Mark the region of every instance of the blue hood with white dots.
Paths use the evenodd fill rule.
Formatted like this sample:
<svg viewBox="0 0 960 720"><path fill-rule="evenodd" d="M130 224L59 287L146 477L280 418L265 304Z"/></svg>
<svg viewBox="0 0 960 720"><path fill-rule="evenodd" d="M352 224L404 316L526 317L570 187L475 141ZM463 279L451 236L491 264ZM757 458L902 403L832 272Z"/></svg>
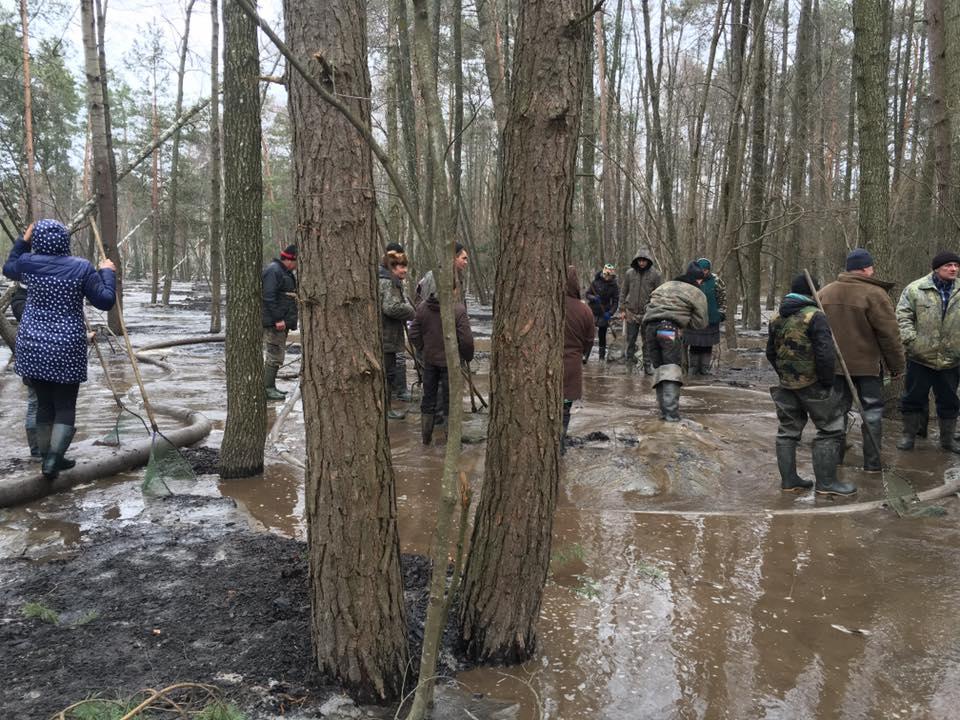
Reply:
<svg viewBox="0 0 960 720"><path fill-rule="evenodd" d="M30 239L31 251L36 254L61 256L70 254L70 235L66 227L56 220L46 219L38 221L35 225Z"/></svg>

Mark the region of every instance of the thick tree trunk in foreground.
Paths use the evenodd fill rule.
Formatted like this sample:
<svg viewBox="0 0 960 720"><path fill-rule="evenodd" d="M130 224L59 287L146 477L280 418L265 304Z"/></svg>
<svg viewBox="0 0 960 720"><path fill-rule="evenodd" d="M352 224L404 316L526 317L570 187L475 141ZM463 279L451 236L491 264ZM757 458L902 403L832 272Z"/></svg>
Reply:
<svg viewBox="0 0 960 720"><path fill-rule="evenodd" d="M116 282L117 304L108 316L109 327L116 334L122 334L119 314L122 301L122 264L117 242L118 223L117 219L115 174L112 167L103 85L101 78L102 71L98 49L93 0L82 0L81 13L87 88L87 102L91 128L91 142L94 165L96 201L99 227L106 253L116 266Z"/></svg>
<svg viewBox="0 0 960 720"><path fill-rule="evenodd" d="M549 563L551 534L558 485L561 421L565 254L571 228L574 167L582 104L583 74L590 25L588 0L531 0L521 4L516 40L512 100L505 135L505 171L500 213L499 261L491 363L491 406L484 484L477 512L461 607L461 641L469 655L476 660L513 663L525 660L535 650L536 625ZM517 268L538 268L536 273L517 272Z"/></svg>
<svg viewBox="0 0 960 720"><path fill-rule="evenodd" d="M227 417L221 449L221 476L225 478L246 477L260 472L263 468L266 418L263 376L261 315L261 267L262 195L259 78L260 74L256 28L235 2L225 2L223 9L224 31L224 171L225 181L224 234L229 240L226 250L226 280L230 291L227 298L226 366L227 382Z"/></svg>
<svg viewBox="0 0 960 720"><path fill-rule="evenodd" d="M221 269L222 265L221 248L222 233L221 220L221 154L219 96L219 13L218 0L211 0L211 69L210 164L211 198L210 221L210 264L211 314L210 333L221 333Z"/></svg>
<svg viewBox="0 0 960 720"><path fill-rule="evenodd" d="M26 163L26 180L28 223L41 219L38 215L39 206L36 187L35 174L36 162L35 164L32 118L32 89L30 69L29 32L29 15L27 5L27 0L20 0L20 10L22 31L23 76L24 96L24 147Z"/></svg>
<svg viewBox="0 0 960 720"><path fill-rule="evenodd" d="M889 152L887 146L887 77L889 42L889 0L854 0L853 7L856 81L857 85L857 113L859 133L859 174L858 246L876 251L883 258L888 257L888 203Z"/></svg>
<svg viewBox="0 0 960 720"><path fill-rule="evenodd" d="M377 272L380 249L375 230L371 150L340 112L322 101L298 73L291 73L289 88L300 265L303 353L303 398L306 423L306 493L312 609L312 638L319 669L362 701L394 700L400 696L408 666L394 479L385 419L385 392ZM308 4L287 0L284 7L286 37L293 54L305 59L313 75L369 126L371 86L367 66L365 7L361 0L340 0Z"/></svg>

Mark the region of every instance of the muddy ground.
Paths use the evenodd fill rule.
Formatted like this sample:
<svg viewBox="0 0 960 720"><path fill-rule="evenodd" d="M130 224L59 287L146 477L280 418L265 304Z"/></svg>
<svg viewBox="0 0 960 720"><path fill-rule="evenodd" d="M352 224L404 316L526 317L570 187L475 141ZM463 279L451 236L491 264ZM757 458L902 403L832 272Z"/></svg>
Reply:
<svg viewBox="0 0 960 720"><path fill-rule="evenodd" d="M251 530L231 499L178 495L151 501L142 518L95 530L70 552L41 562L24 558L7 561L0 573L0 645L9 661L0 664L0 708L6 708L3 718L46 718L78 700L95 695L127 697L142 688L158 688L182 681L218 685L224 698L244 711L249 718L312 717L392 716L390 708L357 708L343 699L338 688L319 675L311 657L306 549L304 542ZM411 658L418 658L428 597L429 567L424 556L402 556ZM442 655L440 673L450 676L456 671L448 635L447 649ZM57 614L43 619L23 615L32 603ZM474 697L474 712L486 716L499 706Z"/></svg>

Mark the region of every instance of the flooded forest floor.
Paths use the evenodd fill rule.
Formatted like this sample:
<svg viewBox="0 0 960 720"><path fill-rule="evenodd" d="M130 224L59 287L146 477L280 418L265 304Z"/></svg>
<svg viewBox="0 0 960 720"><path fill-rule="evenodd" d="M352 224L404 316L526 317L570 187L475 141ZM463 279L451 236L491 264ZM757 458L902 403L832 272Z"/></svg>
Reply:
<svg viewBox="0 0 960 720"><path fill-rule="evenodd" d="M900 519L885 509L846 515L817 512L847 502L781 495L773 450L777 419L767 390L775 379L762 355L763 334L744 333L736 350L724 348L709 377L690 378L681 398L681 424L660 422L650 381L621 363L623 336L613 340L610 363L591 358L570 429L574 441L563 462L550 576L542 608L537 656L522 667L460 670L448 652L434 717L499 719L888 717L949 718L960 700L960 631L954 618L960 597L960 505L946 498L943 517ZM44 718L95 693L114 698L183 681L213 684L249 718L394 717L394 709L355 706L317 675L311 658L305 544L303 471L283 460L281 453L302 454L303 418L299 404L290 415L260 477L221 483L214 470L226 414L222 343L150 352L172 368L144 367L149 394L202 412L215 423L211 435L188 455L199 478L174 484L171 498L149 498L141 493L142 470L129 472L0 513L0 718ZM420 445L417 403L399 404L408 417L390 422L411 643L416 645L425 599L425 568L444 448ZM171 308L153 307L144 286L128 285L127 320L135 347L162 340L207 334L206 297L188 285L176 286ZM921 491L960 470L960 462L937 449L936 430L910 454L894 450L898 422L885 422L883 464L895 467ZM93 354L89 381L81 389L74 456L82 463L105 451L93 443L116 423L113 401ZM23 462L23 387L10 368L0 374L0 483L37 468ZM471 414L465 397L466 440L460 465L478 493L483 478L485 413ZM882 477L860 472L860 436L856 428L840 475L861 487L857 501L883 498ZM102 343L114 382L132 408L140 401L120 344ZM480 350L489 349L489 308L471 312ZM279 386L292 389L300 358L291 352ZM487 357L483 351L475 365L480 393L488 396ZM807 443L798 455L800 474L812 477ZM123 420L121 438L144 432ZM275 403L267 411L272 426L280 407ZM0 369L10 357L0 349Z"/></svg>

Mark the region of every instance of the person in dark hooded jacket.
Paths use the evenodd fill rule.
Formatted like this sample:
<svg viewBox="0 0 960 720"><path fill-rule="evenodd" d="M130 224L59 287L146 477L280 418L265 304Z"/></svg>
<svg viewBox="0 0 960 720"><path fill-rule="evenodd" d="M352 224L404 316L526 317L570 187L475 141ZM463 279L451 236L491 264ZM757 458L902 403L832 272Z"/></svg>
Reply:
<svg viewBox="0 0 960 720"><path fill-rule="evenodd" d="M60 471L74 466L74 462L64 457L75 435L76 407L79 385L87 379L87 335L84 321L83 298L104 312L112 308L116 300L114 263L107 259L102 260L97 271L87 259L70 256L70 237L68 229L57 221L46 219L33 224L15 244L3 268L3 274L12 280L26 282L27 297L16 341L15 367L17 372L37 394L36 442L42 457L42 473L48 479L55 479Z"/></svg>
<svg viewBox="0 0 960 720"><path fill-rule="evenodd" d="M298 310L294 295L298 289L294 271L297 266L298 256L297 245L290 245L265 267L262 273L262 314L263 340L265 349L264 372L265 397L269 400L283 400L287 394L276 387L276 378L284 360L288 333L297 328Z"/></svg>
<svg viewBox="0 0 960 720"><path fill-rule="evenodd" d="M607 331L618 309L620 292L616 276L616 267L612 264L605 264L601 272L597 273L586 293L586 299L593 314L597 332L599 360L603 361L606 357L606 341ZM587 362L592 348L588 348L583 355L583 363Z"/></svg>
<svg viewBox="0 0 960 720"><path fill-rule="evenodd" d="M421 353L423 368L423 393L421 403L421 430L423 445L430 445L436 422L448 414L449 395L448 370L444 347L439 300L434 292L417 306L414 319L408 330L409 340L416 350ZM454 313L459 355L462 362L470 362L474 355L474 340L465 304L460 300L460 285L454 287ZM455 402L462 402L462 398L456 398Z"/></svg>
<svg viewBox="0 0 960 720"><path fill-rule="evenodd" d="M383 352L387 384L388 404L392 396L401 397L406 391L405 367L398 362L398 355L404 351L406 322L413 319L415 314L414 308L404 294L403 284L408 268L407 256L401 251L388 250L385 254L378 271L379 287L381 305ZM406 413L402 411L389 410L387 414L389 419L402 419Z"/></svg>
<svg viewBox="0 0 960 720"><path fill-rule="evenodd" d="M836 479L844 426L841 396L833 391L836 356L832 333L826 316L818 307L804 275L797 275L791 284L790 293L785 296L776 315L770 320L766 356L778 375L781 383L770 390L776 408L779 424L776 442L776 452L782 491L803 492L815 484L798 476L796 468L796 449L809 416L818 430L813 443L813 466L816 482L815 492L819 494L850 495L856 492L856 486Z"/></svg>
<svg viewBox="0 0 960 720"><path fill-rule="evenodd" d="M627 345L626 350L626 360L628 364L636 364L637 337L640 333L644 315L652 293L663 282L661 274L654 266L651 253L644 247L640 247L635 254L626 273L620 296L622 315L626 322ZM640 337L643 344L643 365L645 374L652 375L653 369L650 357L650 350L644 337Z"/></svg>
<svg viewBox="0 0 960 720"><path fill-rule="evenodd" d="M573 403L582 397L582 371L581 357L588 353L593 343L595 330L594 325L594 315L580 299L579 279L574 266L568 266L565 295L564 351L563 360L563 396L561 454L565 451L566 438Z"/></svg>

